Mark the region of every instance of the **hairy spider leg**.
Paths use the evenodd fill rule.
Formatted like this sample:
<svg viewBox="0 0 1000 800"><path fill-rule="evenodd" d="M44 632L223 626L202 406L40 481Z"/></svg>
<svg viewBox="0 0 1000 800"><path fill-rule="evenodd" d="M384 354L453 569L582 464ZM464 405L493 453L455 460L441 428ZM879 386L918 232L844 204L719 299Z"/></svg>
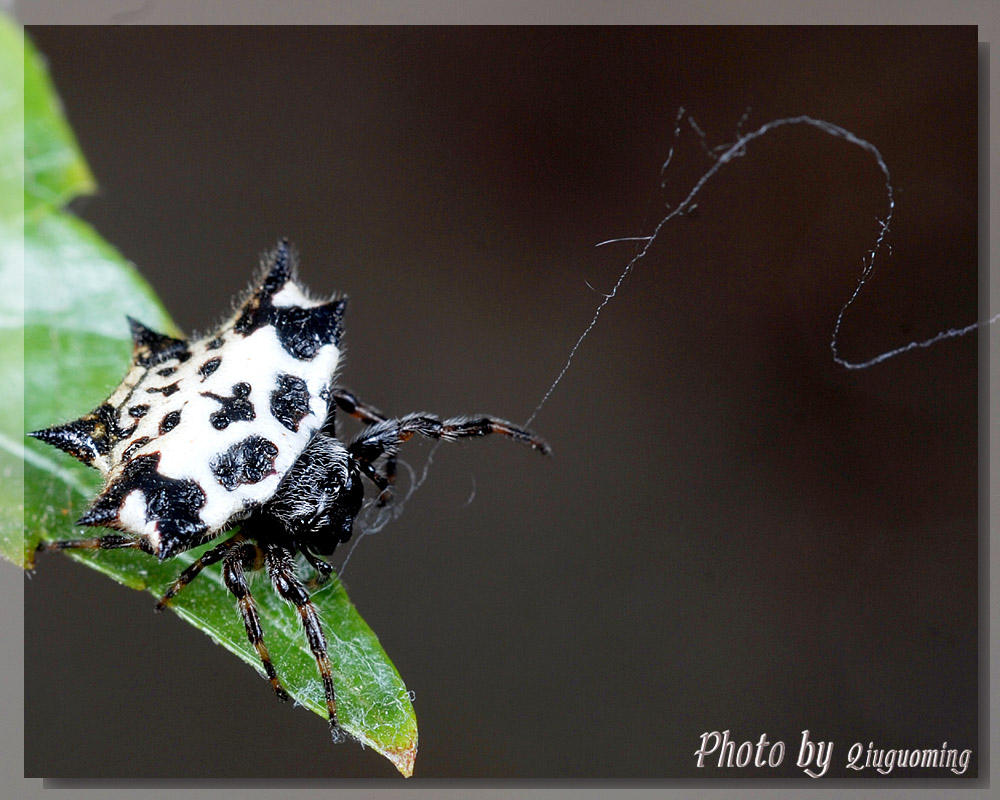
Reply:
<svg viewBox="0 0 1000 800"><path fill-rule="evenodd" d="M417 434L433 439L452 441L462 438L492 434L500 434L530 446L544 455L552 453L549 445L530 431L518 427L507 421L492 417L460 417L443 420L433 415L414 413L398 419L386 419L372 425L358 436L347 448L361 470L384 494L390 490L391 481L376 471L373 464L384 454L394 461L399 444L404 443Z"/></svg>
<svg viewBox="0 0 1000 800"><path fill-rule="evenodd" d="M307 547L296 540L295 545L297 552L301 553L316 572L316 575L303 583L310 593L311 592L323 586L334 572L334 568L330 563L311 552Z"/></svg>
<svg viewBox="0 0 1000 800"><path fill-rule="evenodd" d="M81 539L46 541L48 542L39 542L36 548L36 552L42 552L75 549L87 550L110 549L138 549L153 555L153 551L147 540L136 537L119 534L106 534L100 536Z"/></svg>
<svg viewBox="0 0 1000 800"><path fill-rule="evenodd" d="M333 390L333 397L338 407L351 416L370 425L388 420L388 416L374 407L361 401L352 391L341 388Z"/></svg>
<svg viewBox="0 0 1000 800"><path fill-rule="evenodd" d="M318 580L316 585L321 585L329 578L333 571L333 566L323 559L314 554L306 547L296 543L298 551L302 553L308 563L315 569L318 574Z"/></svg>
<svg viewBox="0 0 1000 800"><path fill-rule="evenodd" d="M257 652L268 679L278 698L282 700L288 700L288 695L280 683L263 638L263 631L258 613L246 579L246 570L257 571L263 566L264 553L258 545L249 541L242 541L227 550L224 556L222 569L224 581L230 592L237 598L239 610L243 619L248 639Z"/></svg>
<svg viewBox="0 0 1000 800"><path fill-rule="evenodd" d="M222 560L230 549L246 541L246 537L241 533L237 533L204 553L183 571L158 601L155 607L157 611L162 611L168 606L171 600L201 572L203 568Z"/></svg>
<svg viewBox="0 0 1000 800"><path fill-rule="evenodd" d="M182 572L157 603L156 610L162 610L172 598L196 577L204 567L223 560L223 575L227 588L237 599L249 640L257 652L269 681L279 699L289 700L287 693L281 685L265 644L258 614L245 578L244 569L261 569L262 554L257 546L238 533L205 553ZM36 551L119 549L139 549L152 554L152 550L145 539L117 534L108 534L92 538L44 542L39 543Z"/></svg>
<svg viewBox="0 0 1000 800"><path fill-rule="evenodd" d="M229 590L237 599L239 608L249 640L257 652L268 679L276 695L280 700L287 701L290 697L281 685L263 639L263 630L245 575L245 569L255 570L261 568L262 553L256 545L251 542L241 533L237 533L209 550L185 569L177 579L166 591L156 605L157 612L163 610L180 591L195 579L206 566L223 561L222 571L225 584Z"/></svg>
<svg viewBox="0 0 1000 800"><path fill-rule="evenodd" d="M338 723L334 687L327 643L317 609L311 600L305 587L294 574L293 551L272 541L263 545L265 563L273 585L279 596L293 605L299 614L310 647L316 660L323 683L332 739L336 744L345 741L346 736Z"/></svg>
<svg viewBox="0 0 1000 800"><path fill-rule="evenodd" d="M333 397L337 406L351 416L369 425L388 421L389 417L375 407L363 402L352 391L340 388L333 391ZM363 471L380 487L380 494L377 500L377 505L382 508L392 500L392 487L395 482L397 462L395 452L388 454L384 467L384 473L377 473L386 480L384 486L371 475L376 472L370 465Z"/></svg>

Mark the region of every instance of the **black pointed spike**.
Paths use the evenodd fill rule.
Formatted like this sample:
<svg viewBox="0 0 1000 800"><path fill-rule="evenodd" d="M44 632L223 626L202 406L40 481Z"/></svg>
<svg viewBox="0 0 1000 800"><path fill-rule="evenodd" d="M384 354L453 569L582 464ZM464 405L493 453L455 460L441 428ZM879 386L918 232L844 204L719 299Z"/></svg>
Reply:
<svg viewBox="0 0 1000 800"><path fill-rule="evenodd" d="M277 293L292 277L294 258L287 239L282 238L278 243L276 248L269 254L267 262L268 266L268 272L260 288L259 293L270 297Z"/></svg>
<svg viewBox="0 0 1000 800"><path fill-rule="evenodd" d="M127 319L134 345L137 348L153 345L157 342L167 337L149 328L133 317L127 315Z"/></svg>
<svg viewBox="0 0 1000 800"><path fill-rule="evenodd" d="M146 367L150 367L172 359L183 361L190 357L187 341L178 339L156 332L132 317L127 317L134 345L133 352L136 363Z"/></svg>
<svg viewBox="0 0 1000 800"><path fill-rule="evenodd" d="M282 238L278 243L277 247L263 256L262 263L267 271L256 288L243 304L240 315L234 324L234 330L238 333L248 335L261 326L269 321L273 306L271 300L293 278L294 266L294 257L287 239Z"/></svg>
<svg viewBox="0 0 1000 800"><path fill-rule="evenodd" d="M112 527L111 523L118 521L118 506L113 504L102 503L102 498L99 497L92 507L77 520L76 524L82 526L95 526Z"/></svg>
<svg viewBox="0 0 1000 800"><path fill-rule="evenodd" d="M343 333L343 321L348 301L348 297L342 297L318 307L314 310L328 317L329 323L329 339L335 346L339 347L341 338Z"/></svg>
<svg viewBox="0 0 1000 800"><path fill-rule="evenodd" d="M155 554L161 562L190 547L190 543L181 538L177 537L161 536L159 543L159 549Z"/></svg>
<svg viewBox="0 0 1000 800"><path fill-rule="evenodd" d="M28 435L60 449L88 465L92 465L95 458L101 455L101 447L99 443L93 436L94 427L91 421L85 418L68 423L28 433Z"/></svg>

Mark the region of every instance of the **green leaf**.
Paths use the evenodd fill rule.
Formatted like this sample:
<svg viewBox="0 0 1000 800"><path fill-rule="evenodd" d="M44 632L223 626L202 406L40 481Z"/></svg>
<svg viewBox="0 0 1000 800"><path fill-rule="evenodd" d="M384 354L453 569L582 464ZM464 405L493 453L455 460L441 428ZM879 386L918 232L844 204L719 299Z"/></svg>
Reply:
<svg viewBox="0 0 1000 800"><path fill-rule="evenodd" d="M24 66L25 52L20 31L7 20L0 18L0 288L0 392L0 401L4 410L0 417L0 554L15 563L24 564L22 543L24 484L21 437L23 429L23 254L22 236L24 212Z"/></svg>
<svg viewBox="0 0 1000 800"><path fill-rule="evenodd" d="M74 419L98 406L118 384L130 361L131 344L126 314L173 336L180 334L144 279L91 228L62 207L74 196L94 185L37 54L15 26L0 18L0 165L18 164L18 171L0 166L0 247L3 291L0 295L0 401L5 409L0 434L0 556L30 569L38 541L79 537L74 524L100 486L100 474L43 443L25 438L25 432ZM406 687L373 633L350 602L342 585L333 579L312 594L329 640L341 726L363 743L388 757L405 776L411 775L417 747L416 720ZM297 701L325 718L323 686L297 614L269 590L255 595L269 649L285 687ZM217 565L208 568L173 600L170 608L262 673ZM139 551L68 552L69 556L126 585L160 595L209 544L162 563ZM23 79L23 105L18 97Z"/></svg>

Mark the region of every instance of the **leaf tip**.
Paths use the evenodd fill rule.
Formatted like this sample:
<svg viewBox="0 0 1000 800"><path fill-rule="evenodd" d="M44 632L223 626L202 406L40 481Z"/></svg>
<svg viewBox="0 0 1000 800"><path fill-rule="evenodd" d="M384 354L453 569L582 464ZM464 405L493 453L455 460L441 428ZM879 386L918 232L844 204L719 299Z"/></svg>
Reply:
<svg viewBox="0 0 1000 800"><path fill-rule="evenodd" d="M417 741L415 739L402 748L387 749L383 750L383 755L390 760L400 773L406 778L412 777L414 768L417 751Z"/></svg>

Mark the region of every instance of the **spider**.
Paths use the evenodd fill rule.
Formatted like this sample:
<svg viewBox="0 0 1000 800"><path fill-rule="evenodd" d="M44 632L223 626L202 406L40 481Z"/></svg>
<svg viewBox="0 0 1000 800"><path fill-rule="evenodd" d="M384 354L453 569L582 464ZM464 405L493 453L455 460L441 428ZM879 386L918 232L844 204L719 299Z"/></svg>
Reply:
<svg viewBox="0 0 1000 800"><path fill-rule="evenodd" d="M323 583L334 570L326 559L349 538L365 497L365 479L378 490L378 506L391 502L399 446L417 435L445 442L497 433L549 455L550 447L533 433L493 416L444 418L420 412L393 419L335 383L346 298L316 300L298 283L289 244L283 239L265 260L262 276L235 314L215 332L192 341L161 335L130 318L134 362L120 385L96 410L74 421L29 434L100 470L106 482L78 525L110 527L115 533L39 544L39 551L135 548L163 560L220 537L225 537L184 569L156 604L162 610L207 567L220 562L224 583L235 598L249 640L278 699L289 699L270 657L247 574L264 569L278 595L296 609L323 683L331 735L335 743L346 738L339 724L328 643L309 588L295 573L295 557L301 554ZM337 436L335 420L337 409L362 422L363 430L345 445Z"/></svg>

